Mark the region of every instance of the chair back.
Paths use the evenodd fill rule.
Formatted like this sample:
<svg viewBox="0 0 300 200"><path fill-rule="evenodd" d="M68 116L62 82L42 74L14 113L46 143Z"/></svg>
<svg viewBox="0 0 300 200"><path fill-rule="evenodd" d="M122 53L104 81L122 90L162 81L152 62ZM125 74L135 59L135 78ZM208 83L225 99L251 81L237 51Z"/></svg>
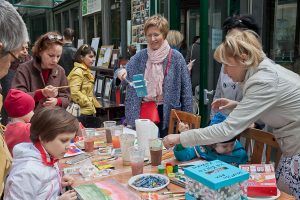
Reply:
<svg viewBox="0 0 300 200"><path fill-rule="evenodd" d="M178 133L179 132L178 129L179 121L177 118L177 117L178 116L181 122L182 122L189 125L190 129L195 129L200 128L201 116L190 113L183 111L172 109L170 115L169 123L168 134ZM175 115L177 114L177 116Z"/></svg>
<svg viewBox="0 0 300 200"><path fill-rule="evenodd" d="M240 138L244 138L246 139L245 144L245 148L248 153L250 153L250 161L248 161L252 164L259 164L262 162L263 154L265 154L267 164L270 163L271 159L271 154L273 150L274 152L275 157L274 155L275 168L276 168L280 159L281 155L282 154L279 146L276 140L272 134L271 133L256 129L252 128L248 128L239 135Z"/></svg>

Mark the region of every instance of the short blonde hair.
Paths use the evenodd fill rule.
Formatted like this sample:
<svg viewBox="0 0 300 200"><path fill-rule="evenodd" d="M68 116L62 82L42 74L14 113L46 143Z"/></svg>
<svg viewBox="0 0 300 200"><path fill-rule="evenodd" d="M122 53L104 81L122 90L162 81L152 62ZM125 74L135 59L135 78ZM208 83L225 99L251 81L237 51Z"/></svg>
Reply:
<svg viewBox="0 0 300 200"><path fill-rule="evenodd" d="M180 34L182 33L176 30L170 30L167 35L166 39L168 42L170 46L179 47L180 47L180 45L182 42L184 38L183 34Z"/></svg>
<svg viewBox="0 0 300 200"><path fill-rule="evenodd" d="M227 34L225 39L217 48L214 53L214 59L220 63L228 64L227 63L227 57L234 57L235 59L239 59L244 60L246 67L257 67L260 62L264 59L265 55L265 54L262 49L262 46L260 41L260 37L253 31L249 30L245 30L233 29ZM242 59L242 54L245 54L249 57L246 59Z"/></svg>
<svg viewBox="0 0 300 200"><path fill-rule="evenodd" d="M146 37L147 32L150 27L157 27L163 35L164 39L166 39L169 29L169 25L167 19L160 15L154 15L152 16L146 20L144 27L144 33Z"/></svg>

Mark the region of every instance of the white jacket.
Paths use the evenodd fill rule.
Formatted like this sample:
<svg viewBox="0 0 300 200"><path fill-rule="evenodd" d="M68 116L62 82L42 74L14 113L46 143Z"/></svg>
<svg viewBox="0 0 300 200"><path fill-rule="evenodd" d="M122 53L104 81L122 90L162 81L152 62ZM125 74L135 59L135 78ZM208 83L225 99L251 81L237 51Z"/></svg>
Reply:
<svg viewBox="0 0 300 200"><path fill-rule="evenodd" d="M275 64L272 60L266 58L256 67L252 67L248 69L243 85L243 99L239 102L237 106L230 114L224 122L215 125L200 129L195 129L184 132L180 134L180 140L183 146L206 145L226 141L239 134L254 122L260 119L266 124L274 128L273 133L279 144L284 156L291 156L300 153L300 79L299 75L279 65Z"/></svg>
<svg viewBox="0 0 300 200"><path fill-rule="evenodd" d="M39 150L31 143L20 143L14 147L13 152L13 156L14 154L12 169L8 177L5 185L4 200L53 200L58 198L60 191L60 177L58 167L55 163L55 167L51 167L47 166L42 163L41 156Z"/></svg>
<svg viewBox="0 0 300 200"><path fill-rule="evenodd" d="M240 101L242 98L242 89L240 84L236 82L233 82L233 81L228 75L224 73L224 66L222 65L218 80L216 87L215 94L213 100L215 100L221 98L226 98L231 100ZM216 114L215 111L211 110L211 118ZM231 112L228 110L221 111L227 115Z"/></svg>

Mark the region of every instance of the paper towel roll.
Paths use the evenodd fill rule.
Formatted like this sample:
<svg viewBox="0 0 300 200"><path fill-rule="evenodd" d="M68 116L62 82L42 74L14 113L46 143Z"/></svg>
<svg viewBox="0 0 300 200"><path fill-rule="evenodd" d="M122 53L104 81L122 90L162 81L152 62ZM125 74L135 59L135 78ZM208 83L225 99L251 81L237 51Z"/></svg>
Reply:
<svg viewBox="0 0 300 200"><path fill-rule="evenodd" d="M135 120L136 131L138 144L139 145L145 148L145 155L146 157L150 157L149 143L149 139L153 139L158 138L158 127L151 121L147 119L139 119Z"/></svg>

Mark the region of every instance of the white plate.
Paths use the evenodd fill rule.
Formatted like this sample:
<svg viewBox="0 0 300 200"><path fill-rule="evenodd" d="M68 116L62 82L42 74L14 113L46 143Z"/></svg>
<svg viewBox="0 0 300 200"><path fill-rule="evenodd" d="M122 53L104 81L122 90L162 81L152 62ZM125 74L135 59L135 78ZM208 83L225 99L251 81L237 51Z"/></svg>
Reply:
<svg viewBox="0 0 300 200"><path fill-rule="evenodd" d="M280 194L280 190L278 188L277 190L277 196L263 197L248 197L247 196L248 200L277 200L275 199L279 198Z"/></svg>
<svg viewBox="0 0 300 200"><path fill-rule="evenodd" d="M151 192L160 190L167 186L170 182L168 177L164 175L158 174L146 173L144 174L140 174L130 178L128 181L129 186L130 186L136 190L144 192ZM142 177L144 177L151 176L149 175L159 177L166 180L166 184L163 185L158 187L152 188L137 187L132 184L138 179Z"/></svg>

